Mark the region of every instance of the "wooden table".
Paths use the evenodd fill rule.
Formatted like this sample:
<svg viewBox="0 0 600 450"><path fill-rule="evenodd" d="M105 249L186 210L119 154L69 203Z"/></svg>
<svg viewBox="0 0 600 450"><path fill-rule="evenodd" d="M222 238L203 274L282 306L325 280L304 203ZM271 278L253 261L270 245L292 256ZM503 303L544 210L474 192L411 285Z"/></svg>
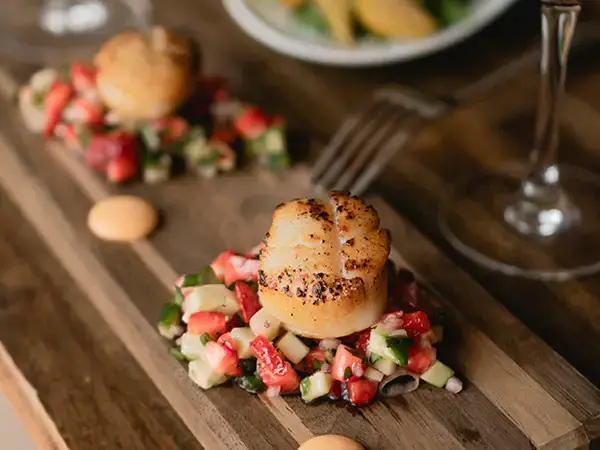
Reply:
<svg viewBox="0 0 600 450"><path fill-rule="evenodd" d="M497 275L478 269L454 253L438 233L435 220L440 195L455 176L526 155L537 81L533 70L423 130L411 146L383 174L375 190L384 200L372 196L396 239L398 253L458 314L458 322L485 333L497 367L510 367L518 382L530 388L513 404L497 396L505 381L492 382L473 365L463 364L460 354L451 359L475 386L456 401L441 401L426 390L417 399L407 398L406 415L376 407L358 417L343 410L330 416L295 402L267 404L232 390L202 393L192 389L176 362L165 357L166 344L147 330L176 273L203 265L224 247L241 247L259 239L270 216L270 205L277 195L249 194L249 201L229 206L227 192L243 189L249 181L220 181L216 188L190 180L176 180L165 188L133 186L117 189L103 184L57 147L44 148L42 141L26 132L5 99L0 110L0 337L0 383L41 448L105 449L163 449L228 448L294 448L299 440L335 429L379 448L588 448L587 437L600 435L600 276L562 284L534 282ZM218 2L174 0L158 2L160 21L192 30L204 48L206 71L225 75L243 97L283 114L318 147L330 136L345 115L381 83L402 82L445 95L521 52L535 37L538 23L536 2L522 1L499 22L470 41L440 55L409 64L377 69L345 70L313 66L276 55L246 37L227 17ZM116 190L141 194L161 207L169 231L131 247L99 242L86 231L86 214L93 202ZM592 107L600 111L600 73L591 62L575 67L566 104L569 114L564 123L569 160L600 170L598 151L600 132ZM428 434L402 434L393 422L418 420L431 423ZM549 404L547 418L533 420L525 408L529 399L538 404ZM28 69L15 64L6 67L14 79L24 79ZM299 174L296 192L309 190ZM600 9L591 2L585 9L590 17ZM545 426L566 430L549 437ZM477 219L483 212L475 207L466 217ZM473 359L478 351L466 346L461 350ZM237 216L241 214L250 226L241 228ZM204 189L212 190L212 199L200 194ZM551 348L567 360L570 367Z"/></svg>

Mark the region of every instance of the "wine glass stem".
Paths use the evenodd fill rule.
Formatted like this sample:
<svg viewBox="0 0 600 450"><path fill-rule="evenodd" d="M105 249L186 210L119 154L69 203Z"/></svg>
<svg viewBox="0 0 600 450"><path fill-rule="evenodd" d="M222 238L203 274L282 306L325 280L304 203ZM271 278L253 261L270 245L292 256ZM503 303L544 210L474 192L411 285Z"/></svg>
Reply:
<svg viewBox="0 0 600 450"><path fill-rule="evenodd" d="M530 157L530 172L522 183L518 201L514 205L510 205L505 212L505 219L520 231L526 234L533 234L541 236L550 236L564 230L577 219L577 212L573 205L568 204L568 199L561 190L559 169L557 163L557 153L560 103L564 90L568 56L580 9L578 1L549 2L542 0L541 12L542 24L541 81L534 144Z"/></svg>

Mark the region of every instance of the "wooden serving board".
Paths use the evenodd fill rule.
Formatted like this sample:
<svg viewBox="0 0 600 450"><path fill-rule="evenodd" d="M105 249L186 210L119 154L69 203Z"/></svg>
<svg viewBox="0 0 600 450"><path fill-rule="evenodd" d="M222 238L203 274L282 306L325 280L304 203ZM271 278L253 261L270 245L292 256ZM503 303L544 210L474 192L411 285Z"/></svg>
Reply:
<svg viewBox="0 0 600 450"><path fill-rule="evenodd" d="M588 448L590 441L600 436L600 391L505 309L474 280L455 265L425 237L377 196L365 198L377 208L384 226L391 230L394 245L392 256L396 263L409 267L448 310L450 323L440 357L454 367L465 383L465 390L459 395L425 387L403 397L382 401L358 411L327 404L308 406L298 398L273 398L249 395L236 388L222 387L203 392L188 379L185 367L167 353L169 345L155 330L160 307L170 296L170 287L179 273L193 271L209 263L224 248L248 249L260 241L269 224L274 205L291 198L312 193L305 168L298 167L283 176L240 173L211 180L177 179L159 187L139 184L120 188L108 185L58 144L47 144L21 127L16 112L4 115L0 127L0 185L36 230L84 294L81 302L89 300L205 449L293 449L312 436L331 433L349 435L371 449L565 449ZM116 192L140 195L156 205L163 215L162 227L149 239L129 245L118 245L97 241L86 228L86 216L92 204ZM8 97L16 83L2 71L0 81L4 97L1 108L9 108Z"/></svg>

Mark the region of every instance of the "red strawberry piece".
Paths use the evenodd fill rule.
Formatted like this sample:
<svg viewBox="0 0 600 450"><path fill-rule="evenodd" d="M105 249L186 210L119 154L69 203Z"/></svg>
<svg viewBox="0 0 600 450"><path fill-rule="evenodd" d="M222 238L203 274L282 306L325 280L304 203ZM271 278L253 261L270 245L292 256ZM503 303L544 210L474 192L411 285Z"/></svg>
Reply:
<svg viewBox="0 0 600 450"><path fill-rule="evenodd" d="M88 99L83 97L79 97L72 101L70 105L65 110L63 114L64 119L69 122L90 125L96 125L104 122L104 114L102 106L99 102Z"/></svg>
<svg viewBox="0 0 600 450"><path fill-rule="evenodd" d="M106 176L109 181L115 183L122 183L135 177L138 171L138 165L136 159L129 155L123 154L115 157L108 162L106 169Z"/></svg>
<svg viewBox="0 0 600 450"><path fill-rule="evenodd" d="M62 82L55 82L50 89L45 98L44 103L45 122L44 129L45 136L49 137L53 135L56 126L60 121L62 113L67 106L74 93L72 86L70 84Z"/></svg>
<svg viewBox="0 0 600 450"><path fill-rule="evenodd" d="M249 107L242 112L237 118L235 122L235 126L239 134L245 138L251 140L257 139L263 134L265 133L268 127L268 121L265 115L257 108L253 107Z"/></svg>
<svg viewBox="0 0 600 450"><path fill-rule="evenodd" d="M70 73L71 81L75 89L79 92L84 92L90 89L95 89L96 85L96 78L97 70L93 66L89 66L81 63L72 63L70 69Z"/></svg>

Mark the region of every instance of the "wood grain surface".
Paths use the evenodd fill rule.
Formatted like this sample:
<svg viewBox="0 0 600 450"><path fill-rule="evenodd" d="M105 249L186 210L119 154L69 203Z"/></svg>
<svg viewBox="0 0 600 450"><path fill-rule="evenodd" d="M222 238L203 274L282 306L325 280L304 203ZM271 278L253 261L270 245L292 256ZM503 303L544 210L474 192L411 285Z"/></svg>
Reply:
<svg viewBox="0 0 600 450"><path fill-rule="evenodd" d="M466 390L457 396L429 388L356 411L330 405L308 406L296 398L253 397L230 387L203 392L188 381L184 368L167 354L168 345L154 331L159 311L177 274L204 266L224 247L244 250L256 244L268 227L274 204L311 191L302 166L284 178L244 173L209 181L179 179L162 186L108 186L58 145L48 145L25 130L8 99L10 91L31 69L14 66L0 74L0 201L0 284L2 295L0 338L20 370L39 393L40 400L70 448L120 448L293 449L310 436L333 432L353 437L371 449L565 449L586 448L600 436L600 300L600 277L560 284L532 282L486 273L458 257L440 236L435 223L440 196L456 176L527 157L536 85L534 70L425 129L383 174L378 187L384 198L370 196L394 239L393 257L411 268L448 309L452 326L440 354L465 378ZM190 30L203 46L207 71L229 76L236 91L268 108L283 113L317 143L325 141L348 111L382 82L401 81L444 94L477 76L472 60L481 74L530 44L536 29L509 32L515 20L536 20L536 2L524 2L493 30L479 36L478 44L465 44L443 55L454 63L445 65L439 56L394 68L345 71L312 66L276 55L245 37L227 18L218 2L158 2L160 21ZM163 227L146 241L124 246L97 241L86 229L86 214L94 202L116 192L138 194L156 205L164 216ZM594 113L600 106L600 84L592 63L579 63L572 71L565 140L572 149L567 158L600 170L597 158L599 124ZM484 213L480 204L464 213L475 223ZM504 45L487 52L477 48L500 38ZM496 228L473 230L493 243Z"/></svg>

